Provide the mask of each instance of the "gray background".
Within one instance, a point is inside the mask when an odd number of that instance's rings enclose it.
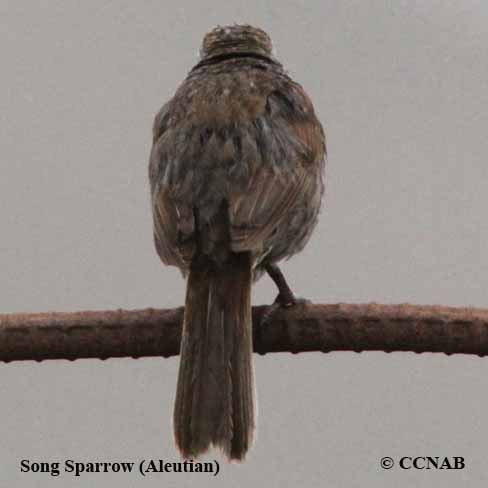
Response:
[[[181,306],[185,284],[176,269],[162,267],[153,249],[147,175],[152,117],[194,64],[203,33],[219,23],[250,22],[270,32],[281,60],[311,96],[328,133],[329,161],[326,207],[312,241],[303,253],[283,266],[298,293],[317,302],[372,302],[488,306],[487,222],[488,8],[485,1],[262,1],[65,1],[0,1],[0,271],[0,312],[48,311]],[[133,486],[140,483],[150,486],[276,486],[337,487],[485,486],[488,478],[487,395],[488,360],[472,357],[403,353],[321,353],[255,357],[260,416],[258,438],[244,465],[223,465],[219,478],[195,475],[90,475],[80,478],[19,473],[20,459],[36,460],[135,461],[145,458],[176,459],[170,425],[178,359],[92,360],[0,364],[0,486]],[[468,467],[463,471],[381,471],[378,460],[384,456],[464,456]],[[254,289],[254,304],[271,302],[276,291],[265,277]]]

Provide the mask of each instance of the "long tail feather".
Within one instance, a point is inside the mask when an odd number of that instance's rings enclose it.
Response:
[[[221,448],[230,459],[243,459],[252,441],[254,426],[254,388],[252,362],[251,288],[251,259],[248,253],[230,254],[224,264],[218,265],[214,262],[202,259],[192,264],[188,279],[178,381],[174,414],[174,432],[177,446],[184,458],[194,458],[208,449],[212,444]]]

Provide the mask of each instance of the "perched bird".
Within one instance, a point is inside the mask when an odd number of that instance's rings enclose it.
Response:
[[[255,400],[252,359],[251,284],[266,271],[280,289],[276,302],[282,305],[293,305],[296,300],[276,263],[298,252],[304,247],[316,225],[324,187],[323,176],[326,153],[324,132],[309,98],[300,85],[293,81],[273,55],[271,39],[263,30],[247,25],[233,25],[226,27],[218,27],[205,35],[200,52],[200,60],[155,118],[149,171],[156,250],[164,264],[177,266],[188,277],[181,345],[181,354],[173,422],[176,445],[184,458],[194,458],[213,445],[221,448],[229,459],[242,460],[251,444],[255,425]]]

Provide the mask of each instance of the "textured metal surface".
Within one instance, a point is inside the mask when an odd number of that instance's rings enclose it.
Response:
[[[328,305],[298,305],[294,308],[277,310],[264,325],[259,325],[266,306],[253,307],[254,335],[254,351],[262,354],[270,352],[341,351],[398,351],[460,353],[484,356],[488,354],[488,309],[479,309],[430,306],[363,304],[332,304]],[[95,358],[161,356],[168,357],[178,354],[183,308],[167,310],[101,311],[91,312],[18,314],[0,315],[0,361]]]

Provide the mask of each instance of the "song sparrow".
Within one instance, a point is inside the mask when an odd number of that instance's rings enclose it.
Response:
[[[300,251],[308,240],[316,224],[323,191],[323,174],[326,154],[324,133],[310,100],[300,85],[293,81],[273,55],[271,40],[265,32],[247,24],[216,28],[204,36],[200,60],[177,90],[156,116],[153,129],[153,142],[149,167],[155,242],[158,254],[165,264],[177,266],[188,277],[181,347],[181,355],[174,414],[174,432],[177,446],[184,457],[195,457],[208,449],[211,444],[220,447],[230,459],[242,459],[250,446],[255,425],[252,355],[251,284],[266,270],[279,287],[278,303],[292,305],[295,299],[276,263]]]

